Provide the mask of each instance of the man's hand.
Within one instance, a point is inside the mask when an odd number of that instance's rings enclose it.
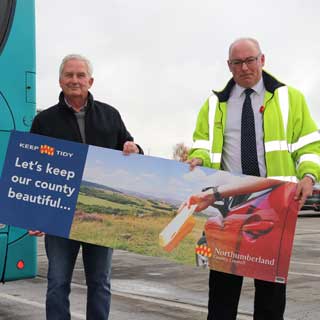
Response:
[[[189,209],[191,206],[192,205],[197,205],[196,209],[195,207],[195,212],[199,212],[202,211],[214,203],[215,199],[214,200],[214,195],[211,193],[203,192],[198,194],[190,196],[190,198],[188,199],[186,204]]]
[[[132,153],[139,153],[139,149],[135,143],[131,141],[128,141],[124,143],[123,149],[123,153],[124,155],[128,155]]]
[[[38,230],[29,230],[28,232],[30,236],[33,236],[42,237],[45,233]]]
[[[300,210],[307,198],[307,197],[312,195],[313,187],[313,181],[310,177],[306,176],[301,180],[300,180],[297,186],[296,193],[294,199],[295,200],[299,202],[299,210]]]
[[[190,171],[191,171],[197,166],[202,166],[203,164],[203,160],[199,158],[195,158],[188,160],[185,162],[190,164]]]

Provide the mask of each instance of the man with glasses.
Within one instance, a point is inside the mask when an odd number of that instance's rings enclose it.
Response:
[[[208,98],[199,113],[193,137],[194,143],[189,153],[189,161],[191,170],[196,166],[205,166],[221,170],[226,170],[231,172],[297,182],[297,187],[295,199],[301,206],[312,191],[313,185],[320,175],[320,135],[316,125],[310,115],[304,96],[297,90],[282,83],[263,70],[265,59],[258,42],[251,38],[242,38],[235,41],[230,45],[229,52],[228,66],[233,76],[222,91],[218,92],[214,91],[212,96]],[[208,320],[235,320],[243,281],[242,277],[211,270],[209,282],[209,293]],[[269,282],[255,279],[254,320],[283,320],[286,298],[286,284]]]

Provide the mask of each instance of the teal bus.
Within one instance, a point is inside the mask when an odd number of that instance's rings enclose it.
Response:
[[[35,5],[34,0],[0,0],[0,174],[1,174],[9,138],[11,130],[29,131],[36,110],[35,97]],[[35,237],[30,237],[26,230],[3,224],[1,224],[1,212],[0,214],[0,281],[2,282],[26,278],[31,278],[35,276],[37,272],[37,245]],[[1,209],[1,198],[0,200],[0,211]]]

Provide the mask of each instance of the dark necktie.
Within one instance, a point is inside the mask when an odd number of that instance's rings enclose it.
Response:
[[[253,89],[249,88],[244,91],[246,96],[244,102],[242,111],[241,126],[241,158],[242,170],[243,174],[256,176],[260,176],[259,166],[258,165],[257,152],[256,139],[255,128],[254,115],[250,96],[254,91]]]

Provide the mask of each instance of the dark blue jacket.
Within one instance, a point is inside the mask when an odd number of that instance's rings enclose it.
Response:
[[[118,111],[110,105],[94,100],[92,94],[89,93],[85,118],[85,129],[86,143],[92,145],[119,150],[123,150],[123,144],[127,141],[133,141],[133,138],[127,130]],[[82,142],[82,140],[77,120],[72,109],[66,105],[63,93],[61,91],[59,98],[59,103],[41,112],[34,118],[30,132],[56,138],[78,142]],[[144,151],[138,146],[141,154]]]

